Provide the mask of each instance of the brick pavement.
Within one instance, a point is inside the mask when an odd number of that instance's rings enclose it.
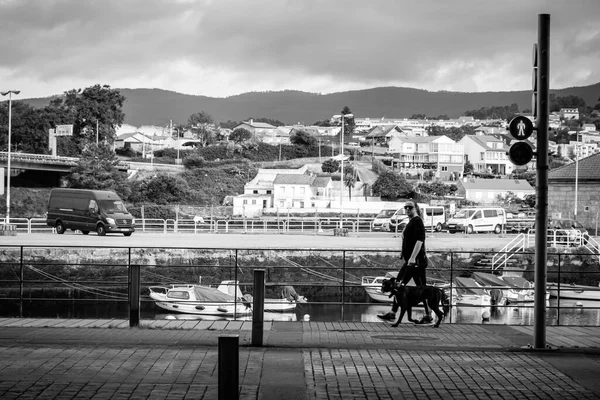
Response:
[[[239,379],[241,399],[393,399],[404,398],[427,399],[503,398],[512,399],[600,399],[600,385],[596,376],[600,368],[600,327],[547,327],[547,341],[552,350],[530,351],[526,345],[532,341],[533,327],[443,324],[439,329],[408,324],[396,328],[384,323],[265,322],[264,347],[251,347],[251,322],[204,321],[186,324],[174,320],[158,326],[151,321],[142,321],[141,328],[129,328],[126,320],[70,320],[0,319],[0,399],[218,399],[218,337],[224,335],[239,334]]]

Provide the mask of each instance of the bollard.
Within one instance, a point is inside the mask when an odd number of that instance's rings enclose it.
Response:
[[[239,335],[224,335],[218,337],[218,400],[239,399]]]
[[[263,346],[264,314],[265,283],[265,269],[255,269],[254,274],[253,308],[252,319],[252,336],[251,340],[252,346]]]
[[[129,327],[138,327],[140,322],[140,273],[141,273],[139,265],[131,265],[131,262],[129,262],[130,266],[129,267]]]

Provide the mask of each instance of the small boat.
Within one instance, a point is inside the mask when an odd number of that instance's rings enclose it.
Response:
[[[396,278],[398,274],[398,271],[391,271],[382,276],[363,276],[361,280],[361,285],[365,290],[365,291],[372,300],[379,302],[388,303],[392,303],[392,297],[390,297],[390,293],[385,293],[381,291],[382,284],[384,279]]]
[[[453,286],[457,294],[456,305],[460,306],[463,305],[476,306],[489,307],[491,304],[491,296],[479,283],[472,278],[460,277],[455,277],[453,280]],[[502,303],[497,305],[503,305]]]
[[[217,288],[199,284],[176,284],[168,286],[149,286],[150,296],[158,307],[171,312],[200,315],[235,316],[252,315],[253,296],[242,294],[237,282],[232,280],[224,280]],[[280,298],[264,298],[264,311],[275,312],[291,312],[295,310],[297,303],[307,302],[303,296],[296,296],[296,299]]]
[[[551,297],[559,297],[562,299],[566,299],[589,300],[600,301],[600,286],[589,286],[570,284],[547,283],[547,289]]]
[[[518,276],[502,276],[481,272],[473,272],[472,277],[478,283],[491,293],[492,290],[497,289],[501,290],[504,298],[506,298],[506,304],[529,302],[534,302],[535,298],[534,284],[522,277]],[[548,300],[550,296],[549,292],[546,292],[546,300]]]
[[[385,293],[381,291],[383,280],[393,278],[397,278],[398,271],[389,271],[383,276],[363,276],[361,280],[361,285],[365,290],[365,291],[372,300],[382,303],[392,303],[393,299],[388,292]],[[451,286],[447,283],[434,283],[433,285],[445,291],[450,298],[449,288]],[[412,278],[407,284],[407,286],[416,286]],[[456,293],[454,292],[452,305],[455,305]]]

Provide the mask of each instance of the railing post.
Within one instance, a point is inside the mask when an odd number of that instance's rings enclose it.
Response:
[[[252,346],[263,346],[264,315],[265,282],[265,269],[254,269],[253,309],[252,324]]]
[[[23,246],[20,246],[20,256],[19,277],[19,315],[22,319],[23,315],[23,305],[24,275],[23,254]]]
[[[135,327],[139,326],[140,320],[140,274],[140,265],[131,265],[131,247],[128,250],[129,290],[129,317],[130,327]]]
[[[342,249],[342,275],[343,273],[342,280],[342,297],[341,318],[342,323],[344,320],[344,312],[346,281],[346,251]]]
[[[218,399],[222,400],[239,399],[239,335],[224,335],[218,337]]]

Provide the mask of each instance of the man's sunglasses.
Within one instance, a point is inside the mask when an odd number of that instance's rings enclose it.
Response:
[[[414,208],[413,206],[404,206],[405,211],[406,210],[410,210]]]

